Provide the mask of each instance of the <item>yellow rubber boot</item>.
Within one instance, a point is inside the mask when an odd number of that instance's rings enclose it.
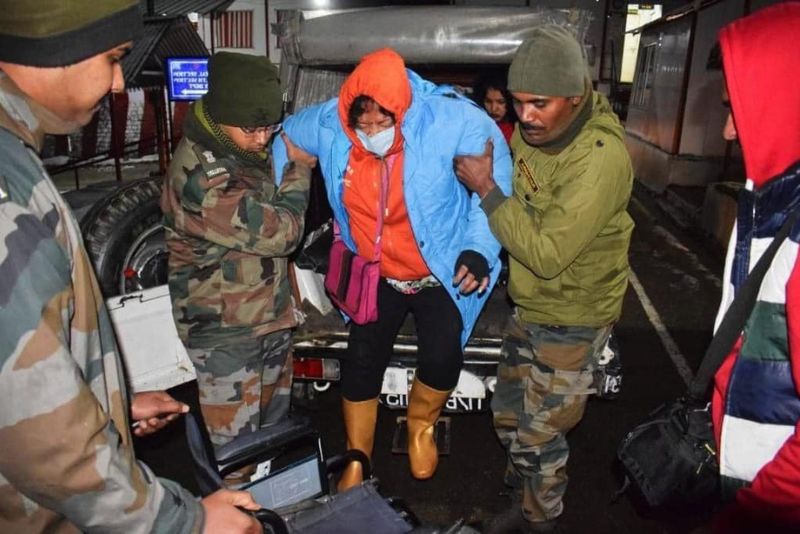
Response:
[[[342,409],[347,439],[347,449],[360,449],[370,460],[373,447],[378,404],[378,398],[355,402],[342,398]],[[338,491],[342,492],[362,482],[363,478],[362,468],[360,462],[351,462],[344,470],[337,486]]]
[[[438,451],[434,438],[434,426],[444,405],[449,397],[452,390],[446,391],[441,391],[431,388],[415,378],[409,397],[409,403],[407,415],[408,450],[411,473],[416,479],[429,479],[434,473],[438,464]]]

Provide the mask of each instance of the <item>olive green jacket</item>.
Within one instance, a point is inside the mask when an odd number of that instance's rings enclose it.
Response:
[[[482,205],[488,215],[491,229],[510,254],[509,292],[523,321],[548,325],[600,327],[615,322],[619,317],[628,279],[628,249],[634,223],[626,211],[632,188],[633,170],[623,140],[624,130],[604,96],[593,92],[591,115],[572,141],[560,151],[540,149],[527,144],[516,130],[510,142],[514,158],[513,195],[507,199],[497,187],[484,198]]]

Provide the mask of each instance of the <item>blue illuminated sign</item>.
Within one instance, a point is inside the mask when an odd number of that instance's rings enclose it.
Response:
[[[170,101],[186,101],[197,100],[207,92],[208,86],[208,58],[201,58],[167,58],[166,65],[166,79]]]

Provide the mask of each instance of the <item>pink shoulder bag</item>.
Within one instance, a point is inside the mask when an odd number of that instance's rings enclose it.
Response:
[[[329,257],[329,267],[323,284],[332,302],[354,322],[360,325],[376,321],[378,317],[378,307],[377,298],[380,275],[381,237],[387,201],[389,176],[396,156],[391,154],[386,161],[387,165],[383,169],[377,221],[374,254],[373,258],[369,260],[348,249],[339,236],[338,226],[335,226],[334,238]]]

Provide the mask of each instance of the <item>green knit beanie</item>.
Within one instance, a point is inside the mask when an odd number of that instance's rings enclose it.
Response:
[[[0,61],[38,67],[56,67],[74,64],[137,38],[142,33],[143,23],[138,0],[0,0]]]
[[[209,74],[208,91],[203,99],[212,118],[219,124],[244,127],[257,127],[277,123],[282,117],[282,99],[277,68],[266,57],[228,52],[218,52],[209,59]]]
[[[569,31],[562,27],[554,25],[543,25],[533,30],[531,36],[520,45],[510,65],[508,76],[508,91],[519,92],[545,96],[560,96],[565,97],[578,96],[584,93],[588,70],[581,45]]]

